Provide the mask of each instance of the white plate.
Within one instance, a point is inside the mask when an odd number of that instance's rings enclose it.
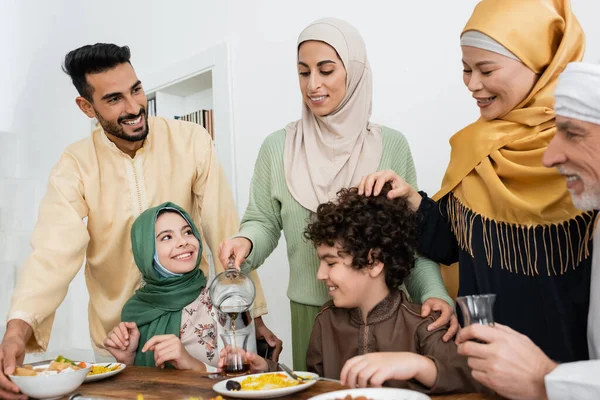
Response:
[[[229,398],[252,399],[268,399],[280,397],[305,390],[313,385],[318,381],[315,380],[309,381],[303,384],[284,388],[255,391],[229,391],[226,387],[226,383],[228,380],[241,381],[250,376],[257,376],[276,373],[286,374],[284,372],[269,372],[271,373],[256,374],[230,378],[217,383],[213,386],[213,390],[221,395],[226,396]],[[297,371],[293,371],[297,374],[304,377],[313,377],[317,379],[318,375],[309,372]],[[291,376],[289,379],[292,380]]]
[[[113,371],[95,375],[87,376],[86,377],[84,381],[84,383],[93,382],[108,378],[109,377],[113,376],[121,372],[126,368],[125,364],[119,363],[119,368]],[[97,365],[102,366],[106,366],[110,364],[113,364],[110,366],[113,366],[118,363],[94,363],[90,365],[94,366]]]
[[[430,397],[422,393],[406,389],[386,388],[365,388],[361,389],[351,389],[338,391],[327,393],[312,397],[307,400],[330,400],[343,399],[346,395],[350,395],[354,397],[363,396],[373,400],[431,400]]]

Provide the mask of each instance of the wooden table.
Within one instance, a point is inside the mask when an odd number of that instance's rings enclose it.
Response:
[[[113,377],[98,382],[82,384],[74,393],[79,393],[86,396],[109,399],[136,400],[137,394],[142,394],[145,400],[186,400],[192,397],[208,400],[218,395],[211,388],[218,381],[208,378],[208,374],[188,371],[170,370],[163,370],[155,368],[128,366],[123,372]],[[305,400],[322,393],[345,389],[340,385],[330,382],[320,381],[308,389],[279,399],[290,399]],[[492,400],[493,398],[478,394],[464,394],[460,395],[434,396],[433,400]],[[63,398],[68,400],[68,396]]]

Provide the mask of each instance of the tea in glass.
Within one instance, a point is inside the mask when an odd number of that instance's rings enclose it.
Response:
[[[226,333],[220,334],[224,344],[226,353],[225,360],[225,364],[223,370],[224,374],[228,376],[237,376],[247,374],[250,370],[250,365],[246,357],[247,346],[249,334],[245,333],[236,332],[234,333]]]

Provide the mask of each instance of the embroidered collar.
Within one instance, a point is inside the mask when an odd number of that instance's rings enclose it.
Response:
[[[377,324],[390,318],[397,313],[397,310],[405,299],[405,296],[403,292],[399,290],[390,291],[390,294],[379,303],[368,313],[366,326],[367,325]],[[351,320],[358,325],[365,325],[362,318],[361,312],[359,308],[355,308],[350,311]]]

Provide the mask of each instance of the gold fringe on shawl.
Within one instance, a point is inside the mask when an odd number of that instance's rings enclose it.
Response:
[[[570,269],[574,270],[581,262],[590,256],[590,246],[593,235],[595,212],[583,213],[568,221],[548,225],[528,226],[496,221],[478,214],[467,207],[457,198],[451,194],[448,198],[446,210],[452,230],[457,239],[460,248],[475,258],[473,231],[474,224],[480,221],[482,228],[482,238],[474,240],[482,240],[485,257],[490,268],[495,264],[499,264],[502,269],[514,273],[530,276],[540,275],[540,268],[542,274],[553,275],[562,275]],[[577,237],[573,237],[573,225],[577,226]],[[538,258],[546,259],[544,264],[538,264]],[[558,259],[554,258],[558,251]]]

